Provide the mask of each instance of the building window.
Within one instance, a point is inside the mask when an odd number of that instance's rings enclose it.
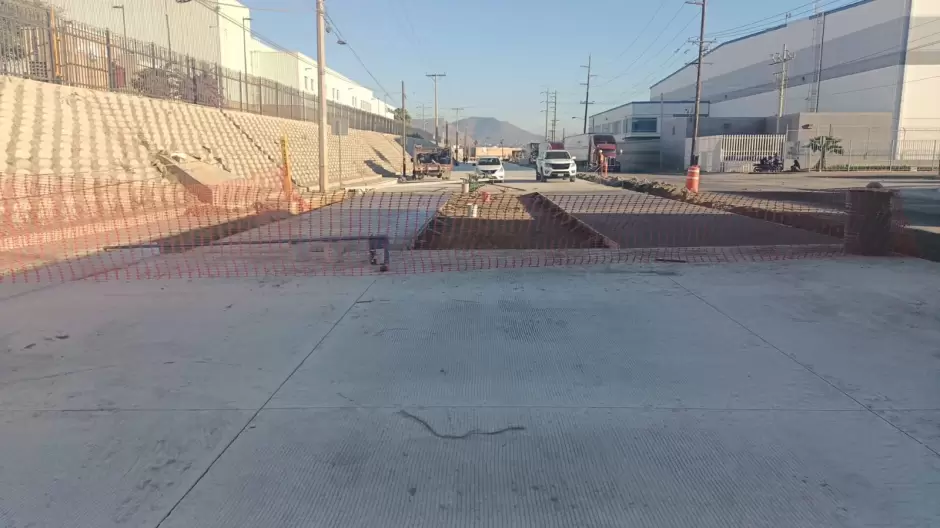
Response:
[[[352,98],[352,105],[354,108],[357,104],[357,99],[354,95]]]
[[[657,129],[657,118],[633,118],[631,130],[634,133],[656,133]]]
[[[611,132],[614,134],[619,134],[621,131],[621,121],[616,121],[612,123],[612,128]]]

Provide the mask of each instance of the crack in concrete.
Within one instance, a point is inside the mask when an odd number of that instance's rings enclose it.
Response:
[[[429,432],[434,436],[441,439],[450,440],[459,440],[468,438],[475,435],[486,436],[493,436],[513,431],[522,431],[526,429],[525,426],[513,425],[500,429],[492,431],[484,431],[477,429],[472,429],[461,435],[443,434],[438,432],[425,420],[415,415],[404,410],[399,410],[397,413],[420,424]]]

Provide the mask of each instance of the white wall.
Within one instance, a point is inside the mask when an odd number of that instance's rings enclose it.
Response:
[[[661,105],[657,102],[639,102],[626,104],[592,116],[589,120],[589,130],[592,132],[618,134],[629,136],[658,136],[661,131],[661,124],[659,118],[661,114],[667,117],[678,115],[692,115],[694,111],[694,102],[683,101],[679,102],[672,102],[666,101]],[[628,120],[636,117],[657,118],[656,132],[642,133],[634,133]],[[709,105],[705,102],[700,109],[700,115],[709,115]]]
[[[851,65],[858,69],[870,63],[872,59],[894,60],[899,64],[902,38],[907,22],[906,0],[875,0],[828,13],[825,17],[823,60],[824,79],[820,88],[820,111],[897,111],[897,89],[879,87],[896,81],[901,71],[897,68],[891,69],[890,64],[874,65],[877,69],[855,73],[851,71]],[[770,64],[772,54],[781,52],[784,44],[796,55],[789,65],[790,86],[787,92],[787,113],[808,110],[816,53],[812,38],[818,19],[795,20],[785,27],[720,46],[707,55],[707,63],[703,68],[703,97],[714,105],[712,115],[725,117],[776,115],[777,109],[774,72],[781,68]],[[651,100],[659,99],[660,92],[673,99],[694,93],[695,67],[689,65],[670,77],[651,87]],[[913,0],[938,9],[939,0]],[[754,91],[754,95],[741,96],[734,91]],[[872,88],[864,91],[847,92],[859,88]],[[895,108],[888,108],[893,100]]]
[[[187,54],[198,59],[221,64],[225,68],[236,72],[245,71],[245,52],[247,46],[247,73],[273,80],[283,85],[312,94],[317,94],[316,60],[297,52],[280,51],[250,36],[251,21],[244,22],[249,34],[246,40],[241,19],[250,16],[250,9],[237,0],[227,0],[217,7],[218,12],[197,2],[178,3],[173,0],[47,0],[62,17],[96,27],[109,29],[117,34],[123,34],[121,11],[111,6],[124,4],[128,37],[166,48],[168,44],[166,15],[169,15],[169,47],[175,52]],[[387,105],[370,90],[335,71],[327,69],[326,96],[329,100],[387,117],[397,105]],[[240,98],[237,80],[227,86],[228,97],[234,101]],[[256,97],[250,93],[248,102],[256,101]]]
[[[169,17],[169,46],[173,51],[187,54],[201,60],[219,62],[221,58],[218,16],[215,11],[195,2],[181,4],[171,0],[46,0],[63,18],[102,28],[106,28],[119,35],[123,33],[121,10],[111,7],[117,5],[125,5],[124,10],[128,37],[164,47],[168,47],[167,14]]]
[[[219,15],[220,63],[225,68],[239,72],[245,70],[246,51],[250,51],[250,42],[251,20],[244,21],[244,30],[242,24],[244,18],[250,17],[249,9],[236,0],[229,0],[219,7]],[[247,73],[251,74],[251,63],[249,59]]]
[[[895,66],[823,81],[820,85],[820,103],[821,111],[830,112],[858,112],[861,107],[867,112],[894,112],[897,87],[890,81],[898,77],[900,66]],[[711,102],[711,117],[767,117],[776,115],[779,101],[778,92],[767,92],[756,95],[724,102]],[[786,92],[784,115],[805,111],[807,93],[803,90],[792,89]],[[872,89],[867,88],[890,84],[891,85]]]
[[[903,139],[940,139],[940,95],[937,90],[940,85],[940,65],[932,64],[917,64],[919,55],[931,52],[935,54],[940,51],[940,36],[935,35],[940,29],[940,22],[934,23],[930,21],[940,17],[940,3],[936,0],[912,0],[911,13],[911,25],[908,37],[908,64],[904,67],[903,80],[903,88],[898,119],[900,128],[904,129]]]

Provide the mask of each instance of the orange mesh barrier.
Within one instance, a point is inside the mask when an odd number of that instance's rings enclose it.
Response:
[[[393,192],[305,194],[284,190],[276,184],[239,180],[217,186],[184,186],[159,178],[142,181],[111,181],[93,178],[36,176],[3,176],[0,185],[0,281],[26,282],[101,279],[236,277],[276,275],[407,273],[511,267],[630,262],[723,262],[832,257],[842,254],[846,211],[844,191],[763,195],[744,193],[702,193],[691,196],[667,197],[615,189],[584,193],[528,192],[491,185],[464,195],[455,184],[453,192],[401,192],[406,186],[392,186]]]

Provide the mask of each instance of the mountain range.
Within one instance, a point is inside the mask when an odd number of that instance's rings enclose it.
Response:
[[[522,146],[528,143],[542,141],[543,137],[518,127],[510,123],[490,117],[469,117],[458,120],[459,128],[461,136],[467,134],[471,140],[475,140],[481,145],[498,145],[501,140],[504,146]],[[412,119],[412,126],[430,132],[433,136],[434,126],[434,119]],[[458,128],[453,121],[449,123],[449,136],[452,143],[454,141],[455,133]],[[445,137],[445,123],[443,119],[439,122],[439,133],[441,138]],[[462,138],[459,143],[464,143]]]

